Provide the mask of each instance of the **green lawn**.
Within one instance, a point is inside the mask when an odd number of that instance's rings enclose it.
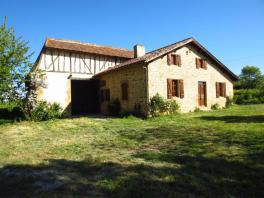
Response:
[[[190,113],[144,120],[131,117],[122,119],[90,118],[86,117],[70,119],[64,119],[37,123],[31,122],[10,123],[0,122],[0,197],[57,197],[211,197],[264,197],[264,105],[250,105],[248,106],[235,106],[229,109],[207,112]]]

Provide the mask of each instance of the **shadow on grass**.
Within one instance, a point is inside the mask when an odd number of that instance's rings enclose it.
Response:
[[[209,121],[223,121],[227,123],[264,123],[264,115],[257,115],[253,116],[203,116],[198,118],[204,120]]]
[[[202,157],[184,156],[177,156],[174,152],[157,154],[149,153],[138,153],[134,157],[141,158],[152,161],[170,162],[178,166],[153,166],[141,164],[137,165],[124,165],[116,163],[104,163],[96,161],[87,160],[83,161],[53,160],[49,160],[47,164],[33,166],[29,165],[8,165],[0,169],[0,197],[62,197],[161,197],[192,197],[196,196],[215,197],[228,197],[232,196],[241,197],[264,197],[263,169],[237,162],[233,162],[222,159],[207,159]]]

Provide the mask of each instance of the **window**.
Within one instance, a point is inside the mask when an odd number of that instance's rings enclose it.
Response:
[[[167,55],[167,61],[168,65],[176,65],[180,67],[181,65],[181,56],[177,54],[171,54],[171,53]]]
[[[203,59],[198,58],[195,59],[196,61],[195,60],[196,64],[196,68],[199,69],[200,68],[207,69],[207,61]]]
[[[216,98],[222,97],[226,97],[226,83],[216,82]]]
[[[183,80],[177,80],[171,79],[167,79],[167,91],[168,99],[172,99],[170,98],[175,97],[184,98],[184,87]]]
[[[101,102],[108,101],[110,101],[110,89],[102,89],[100,92],[100,94]]]
[[[121,85],[122,96],[122,100],[128,100],[128,82],[123,82]]]

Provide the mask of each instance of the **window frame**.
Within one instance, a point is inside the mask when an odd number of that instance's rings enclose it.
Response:
[[[180,99],[184,98],[184,80],[182,79],[167,79],[167,97],[168,99],[172,99],[173,97],[182,98]]]

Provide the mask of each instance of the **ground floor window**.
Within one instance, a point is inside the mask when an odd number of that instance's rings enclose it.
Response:
[[[198,105],[201,106],[207,106],[207,89],[206,82],[200,81],[198,81]]]
[[[121,83],[122,98],[122,100],[128,100],[128,82],[125,82]]]
[[[183,80],[173,79],[167,79],[167,91],[168,99],[172,99],[170,98],[175,97],[184,98],[184,85]]]
[[[217,98],[222,97],[226,97],[226,83],[218,82],[216,82],[216,96]]]
[[[100,92],[100,94],[101,102],[110,101],[110,89],[102,89]]]

